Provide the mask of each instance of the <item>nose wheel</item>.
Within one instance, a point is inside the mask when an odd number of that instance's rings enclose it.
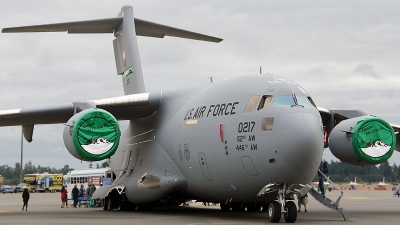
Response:
[[[286,212],[284,214],[284,218],[287,223],[294,223],[296,221],[297,217],[297,211],[295,203],[291,201],[287,201],[285,205]]]
[[[281,208],[278,202],[274,201],[273,201],[269,203],[268,208],[268,214],[270,222],[274,223],[278,223],[280,221],[281,217]]]
[[[283,212],[283,213],[285,221],[288,223],[293,223],[296,221],[297,217],[297,209],[295,203],[291,201],[286,201],[284,208],[284,212],[282,209],[279,203],[275,201],[271,202],[270,202],[267,209],[270,222],[275,223],[276,223],[280,222],[282,213]]]

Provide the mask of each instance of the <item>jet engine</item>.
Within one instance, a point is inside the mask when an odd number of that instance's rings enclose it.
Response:
[[[375,165],[387,161],[392,156],[396,143],[396,137],[393,128],[385,121],[379,117],[371,116],[363,116],[361,117],[357,117],[345,120],[341,122],[332,129],[329,138],[329,146],[332,154],[343,162],[355,165]]]
[[[121,133],[118,122],[113,115],[106,111],[101,109],[87,109],[76,114],[69,119],[64,129],[63,135],[64,143],[69,152],[77,159],[87,161],[99,161],[110,157],[114,154],[118,147]]]

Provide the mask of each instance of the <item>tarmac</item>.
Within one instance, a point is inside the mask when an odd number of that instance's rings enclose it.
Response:
[[[61,208],[60,193],[31,193],[31,197],[29,203],[28,211],[21,211],[22,205],[22,193],[16,194],[0,194],[0,224],[38,224],[42,225],[51,224],[94,224],[99,225],[130,224],[139,224],[143,225],[150,224],[172,224],[176,225],[185,224],[222,224],[226,225],[233,224],[269,224],[267,212],[222,212],[218,206],[205,206],[201,203],[196,203],[185,206],[162,208],[156,208],[152,211],[105,211],[101,208],[71,208],[72,201],[69,201],[70,208]],[[352,217],[349,221],[344,221],[340,213],[330,209],[320,204],[309,195],[309,202],[307,206],[308,213],[304,213],[304,207],[298,214],[296,224],[359,224],[367,225],[394,224],[399,223],[400,203],[400,198],[393,196],[392,191],[353,190],[346,190],[340,202],[340,207],[349,212]],[[336,201],[340,194],[338,191],[327,192],[327,197]],[[285,223],[282,215],[281,223]]]

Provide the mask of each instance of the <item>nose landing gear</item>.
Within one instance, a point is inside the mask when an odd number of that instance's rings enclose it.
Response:
[[[274,223],[278,223],[281,219],[281,217],[282,213],[283,213],[285,221],[288,223],[293,223],[296,221],[297,217],[297,212],[295,203],[292,201],[287,201],[284,207],[282,211],[282,209],[278,202],[274,201],[272,201],[268,206],[268,214],[270,222]]]
[[[270,202],[267,209],[270,222],[274,223],[278,223],[280,221],[282,213],[283,213],[285,221],[288,223],[293,223],[296,221],[297,217],[297,211],[295,203],[292,201],[287,201],[286,197],[287,191],[287,185],[285,184],[280,184],[278,188],[277,195],[277,201],[274,201]]]

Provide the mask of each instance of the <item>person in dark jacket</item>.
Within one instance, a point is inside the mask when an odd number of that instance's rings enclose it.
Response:
[[[81,184],[81,186],[79,190],[79,196],[77,197],[83,197],[85,194],[85,189],[83,184]]]
[[[75,209],[78,201],[78,199],[77,201],[79,194],[79,189],[78,189],[76,184],[75,183],[73,190],[72,188],[72,191],[73,205]]]
[[[25,206],[25,211],[27,211],[28,203],[30,196],[30,195],[27,188],[24,188],[24,190],[22,194],[23,203],[22,212],[24,209]]]
[[[320,164],[318,172],[319,178],[319,186],[321,193],[321,195],[325,197],[325,193],[326,193],[324,184],[325,178],[325,177],[328,173],[328,162],[323,159],[322,160]]]

